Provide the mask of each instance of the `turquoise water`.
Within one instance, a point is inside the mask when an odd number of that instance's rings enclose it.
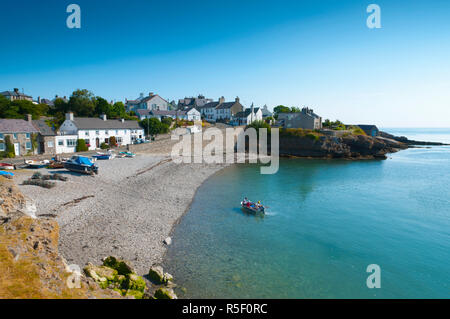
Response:
[[[281,159],[279,172],[274,175],[260,175],[258,166],[246,164],[236,165],[223,170],[208,180],[200,187],[189,211],[182,219],[173,234],[173,242],[166,255],[165,268],[174,275],[178,286],[186,289],[176,291],[183,298],[449,298],[450,292],[450,146],[410,149],[393,154],[386,161],[362,161]],[[266,217],[247,215],[239,209],[239,202],[244,195],[255,201],[261,199],[268,207]],[[381,289],[368,289],[366,285],[366,266],[377,263],[381,268]]]

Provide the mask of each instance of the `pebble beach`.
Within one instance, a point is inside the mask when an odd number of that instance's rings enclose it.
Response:
[[[17,173],[15,179],[22,193],[36,205],[38,217],[55,218],[60,228],[59,251],[68,264],[76,264],[82,267],[89,262],[96,264],[100,263],[101,258],[111,255],[120,256],[130,261],[140,275],[146,274],[150,266],[161,263],[166,247],[163,241],[168,237],[180,218],[188,209],[198,187],[211,175],[223,168],[226,164],[176,164],[171,160],[170,151],[174,142],[167,140],[154,143],[150,151],[137,153],[136,158],[116,158],[112,160],[97,161],[100,173],[95,176],[82,175],[64,170],[49,169],[31,170],[23,170]],[[60,173],[69,178],[67,182],[57,181],[56,187],[51,189],[21,184],[37,170],[43,174]]]

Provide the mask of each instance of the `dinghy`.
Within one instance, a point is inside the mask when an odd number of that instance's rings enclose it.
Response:
[[[47,167],[50,163],[50,161],[46,160],[41,161],[31,160],[25,160],[25,164],[26,164],[28,168],[37,169],[43,168]]]
[[[14,170],[15,168],[13,164],[4,163],[0,163],[0,169],[3,170]]]
[[[264,206],[259,203],[260,202],[256,203],[252,202],[246,199],[243,199],[245,200],[241,202],[241,208],[246,212],[254,214],[265,214],[265,210]]]

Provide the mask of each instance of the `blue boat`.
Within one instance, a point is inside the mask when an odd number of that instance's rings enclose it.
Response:
[[[7,176],[14,176],[14,174],[10,172],[2,171],[0,171],[0,176],[4,175]]]
[[[93,175],[94,174],[98,174],[98,166],[92,162],[89,158],[82,156],[72,156],[72,158],[65,162],[64,161],[64,166],[67,170],[80,173]]]
[[[94,158],[98,160],[109,160],[115,158],[115,154],[113,152],[109,151],[107,152],[109,153],[103,153],[97,152],[97,154],[92,156]]]

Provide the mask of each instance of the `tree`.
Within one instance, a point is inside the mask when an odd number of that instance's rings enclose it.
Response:
[[[69,100],[68,106],[69,110],[73,111],[76,116],[83,117],[88,117],[95,116],[96,100],[92,92],[85,89],[78,89],[73,92]]]
[[[117,143],[116,138],[115,136],[111,136],[109,139],[109,144],[111,147],[115,147]]]
[[[143,120],[139,122],[140,126],[144,128],[146,134],[148,135],[152,135],[156,136],[157,135],[166,133],[170,130],[168,125],[161,122],[156,118],[151,118],[149,119],[143,119]]]
[[[95,100],[95,114],[93,114],[98,116],[103,114],[107,115],[108,118],[110,118],[111,112],[111,106],[108,101],[103,98],[99,97],[98,96]]]
[[[114,116],[110,116],[113,118],[113,117],[118,118],[124,118],[127,116],[126,111],[126,109],[124,103],[119,101],[120,102],[115,102],[113,106],[112,107],[112,112]]]
[[[281,113],[288,113],[292,110],[288,107],[283,105],[279,105],[274,108],[274,113],[278,114]]]
[[[76,152],[84,152],[88,151],[88,148],[84,139],[78,139],[76,148]]]

